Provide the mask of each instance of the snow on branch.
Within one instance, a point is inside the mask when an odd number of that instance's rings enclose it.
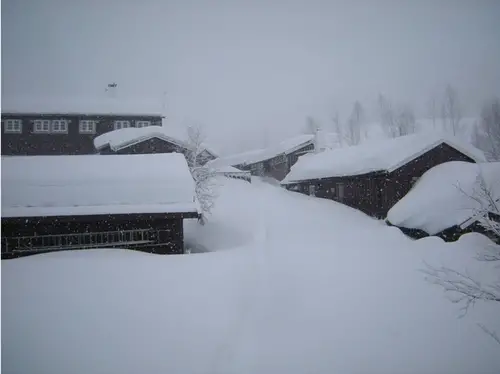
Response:
[[[426,263],[426,269],[421,271],[426,274],[426,280],[443,288],[444,292],[449,295],[452,302],[458,304],[462,304],[462,317],[467,314],[469,308],[479,301],[500,303],[500,276],[489,282],[482,282],[466,273],[447,267],[434,267]],[[478,207],[474,213],[474,217],[484,228],[492,233],[496,238],[500,238],[500,222],[492,218],[492,214],[500,219],[500,199],[493,195],[492,186],[488,186],[481,171],[477,176],[475,185],[471,193],[468,193],[458,186],[457,186],[467,197],[476,201]],[[489,263],[494,262],[498,263],[497,268],[500,268],[500,245],[490,243],[476,256],[476,260]],[[500,340],[496,332],[490,330],[483,325],[477,324],[482,330],[500,344]]]
[[[202,216],[200,220],[200,224],[204,224],[206,219],[206,215],[211,213],[214,204],[217,197],[216,190],[216,171],[207,165],[206,162],[208,161],[204,144],[206,137],[200,125],[191,125],[187,127],[188,142],[189,150],[186,155],[187,161],[191,171],[195,184],[196,195],[202,211]]]
[[[467,314],[468,309],[478,301],[489,301],[500,302],[500,282],[494,282],[491,284],[483,284],[479,281],[474,279],[469,275],[447,267],[436,268],[426,263],[427,269],[421,270],[427,275],[426,280],[443,288],[446,293],[450,294],[450,301],[458,304],[462,303],[464,305],[461,309],[463,313],[461,316]]]

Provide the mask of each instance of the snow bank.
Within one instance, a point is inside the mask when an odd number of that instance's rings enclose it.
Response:
[[[35,97],[23,96],[2,96],[2,112],[5,113],[68,114],[84,114],[88,115],[95,114],[109,115],[107,114],[130,115],[162,116],[162,106],[159,98],[140,98],[126,97],[112,98],[103,96],[99,97],[73,97],[69,98],[40,96]]]
[[[294,166],[282,183],[290,183],[296,181],[337,176],[358,175],[376,171],[393,171],[438,145],[444,143],[458,150],[477,162],[486,162],[483,152],[473,146],[448,135],[434,134],[428,134],[417,134],[404,136],[393,139],[388,139],[373,141],[367,141],[357,146],[347,147],[324,152],[319,154],[310,154],[302,156]]]
[[[362,373],[441,374],[498,373],[500,368],[498,345],[477,327],[476,321],[500,332],[497,305],[479,303],[461,320],[459,306],[450,302],[439,288],[426,282],[421,271],[425,261],[435,266],[448,265],[481,277],[499,273],[492,266],[473,260],[475,247],[481,244],[472,237],[449,245],[440,240],[410,241],[399,231],[342,204],[292,193],[256,180],[253,184],[221,177],[224,183],[208,224],[200,226],[205,242],[228,249],[232,244],[239,249],[184,256],[159,256],[119,250],[101,250],[48,254],[2,262],[2,370],[8,373],[96,373],[242,373]]]
[[[461,224],[473,216],[481,206],[481,202],[487,205],[487,201],[479,195],[480,189],[476,179],[480,173],[483,177],[488,189],[490,189],[495,199],[500,199],[500,162],[476,164],[456,161],[445,163],[437,166],[424,173],[412,190],[389,210],[387,219],[394,225],[407,228],[421,229],[431,235],[436,234],[447,228]],[[469,196],[479,198],[479,202]]]
[[[99,214],[182,212],[197,212],[197,205],[195,201],[194,183],[183,154],[167,154],[102,156],[98,155],[72,156],[38,156],[2,157],[2,216],[8,217]]]

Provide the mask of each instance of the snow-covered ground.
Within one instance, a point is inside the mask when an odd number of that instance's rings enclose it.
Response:
[[[98,250],[40,255],[2,262],[2,368],[5,373],[397,373],[498,373],[500,369],[500,347],[475,324],[479,322],[500,332],[500,309],[494,304],[478,304],[461,320],[459,307],[447,300],[441,289],[426,282],[422,273],[423,261],[436,265],[444,264],[485,278],[495,273],[487,265],[474,260],[475,250],[489,243],[481,235],[469,234],[451,245],[433,237],[413,242],[398,230],[337,203],[293,193],[256,179],[251,183],[220,177],[219,198],[210,221],[204,226],[186,222],[186,240],[216,252],[178,256],[158,256],[123,250]]]

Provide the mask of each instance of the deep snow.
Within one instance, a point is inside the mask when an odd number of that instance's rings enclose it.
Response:
[[[387,219],[391,224],[401,227],[419,229],[433,235],[453,226],[460,225],[477,214],[481,209],[494,211],[488,198],[480,188],[485,188],[491,194],[490,198],[494,201],[500,200],[500,162],[476,163],[453,161],[436,166],[425,172],[412,189],[388,211]],[[478,176],[482,178],[483,187],[478,180]]]
[[[472,260],[476,249],[489,243],[481,235],[468,235],[455,243],[447,244],[435,237],[412,242],[398,230],[337,203],[289,192],[256,179],[251,183],[220,177],[219,199],[207,226],[186,223],[186,240],[200,243],[218,252],[179,256],[158,256],[123,250],[97,250],[40,255],[2,262],[2,370],[8,373],[273,373],[498,373],[500,369],[500,348],[475,325],[478,321],[500,332],[500,312],[497,306],[479,303],[461,320],[459,307],[449,302],[440,289],[426,282],[422,273],[423,260],[436,265],[445,264],[482,277],[493,274],[486,264]]]
[[[132,212],[140,213],[197,212],[199,207],[195,197],[195,185],[186,160],[182,154],[172,153],[163,154],[109,155],[104,157],[95,155],[54,156],[29,156],[1,157],[2,217],[9,217],[109,214],[116,214]]]

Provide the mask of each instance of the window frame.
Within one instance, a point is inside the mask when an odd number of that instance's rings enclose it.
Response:
[[[139,120],[135,121],[135,127],[137,128],[150,127],[152,125],[152,121],[148,120]]]
[[[336,185],[336,194],[337,198],[339,201],[343,201],[345,198],[345,184],[342,182],[337,182]]]
[[[50,132],[54,134],[67,134],[68,132],[68,120],[60,119],[56,119],[58,120],[53,120],[51,121],[51,125]],[[57,129],[56,126],[60,126]]]
[[[80,120],[79,123],[79,133],[82,134],[95,134],[96,132],[97,125],[97,121],[93,120]]]
[[[12,134],[17,133],[22,133],[23,121],[20,119],[5,119],[4,122],[4,133],[8,133]],[[10,129],[9,126],[13,126]],[[16,126],[14,125],[18,125],[18,127]]]
[[[51,132],[51,120],[45,119],[40,119],[38,120],[34,120],[33,125],[33,133],[40,134],[50,134]],[[45,129],[44,130],[43,125],[47,125],[47,128]],[[38,125],[40,125],[43,127],[39,128],[38,129]]]
[[[317,190],[316,185],[312,184],[309,184],[308,189],[308,195],[311,196],[315,197],[317,192]]]
[[[130,128],[131,126],[130,120],[115,120],[114,123],[114,130],[116,130],[126,128]],[[123,125],[127,124],[126,125],[126,126]]]

